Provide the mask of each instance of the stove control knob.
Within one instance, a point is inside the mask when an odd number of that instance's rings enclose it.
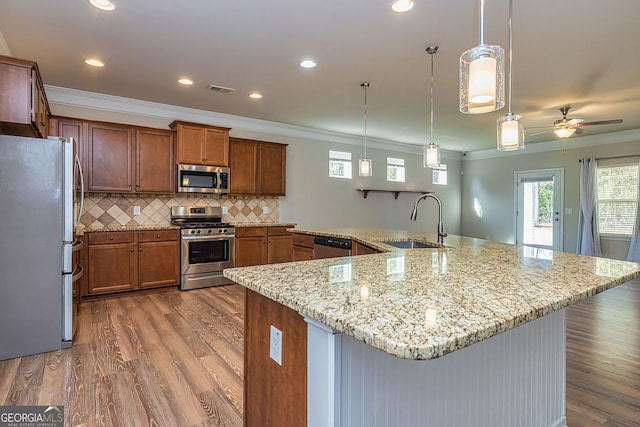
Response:
[[[195,234],[196,232],[196,230],[191,230],[190,232],[191,234]]]
[[[208,232],[208,233],[212,233],[213,230],[209,229]]]
[[[201,232],[201,231],[199,228],[197,231],[197,234],[200,234]]]
[[[219,229],[218,232],[218,233],[222,233],[225,231],[223,229]]]

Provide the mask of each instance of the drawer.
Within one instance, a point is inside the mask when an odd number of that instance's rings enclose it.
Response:
[[[293,245],[296,246],[300,246],[308,248],[314,248],[314,237],[313,235],[309,235],[294,233],[293,236]]]
[[[292,233],[286,230],[291,227],[281,226],[277,226],[275,227],[268,227],[268,235],[272,236],[275,235],[291,235]]]
[[[244,237],[267,236],[267,227],[237,227],[235,230],[235,236],[238,238]]]
[[[139,243],[158,241],[175,241],[179,240],[179,230],[155,230],[153,231],[139,231]]]
[[[88,237],[88,245],[99,245],[119,243],[134,243],[134,232],[97,232],[95,233],[87,233]]]

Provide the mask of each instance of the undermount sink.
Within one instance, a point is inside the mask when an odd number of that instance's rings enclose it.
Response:
[[[406,241],[383,241],[382,243],[398,248],[404,249],[427,248],[439,248],[440,246],[435,244],[425,243],[412,240],[408,240]]]

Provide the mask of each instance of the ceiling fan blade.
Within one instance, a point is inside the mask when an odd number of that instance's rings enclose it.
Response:
[[[533,136],[545,133],[554,130],[551,128],[549,129],[548,129],[531,133],[527,133],[525,130],[525,134],[526,138],[529,138]]]
[[[578,128],[575,129],[574,135],[578,135],[582,134],[586,132],[585,130],[578,127]]]
[[[597,125],[601,125],[618,124],[623,123],[623,119],[616,119],[612,120],[607,120],[599,121],[585,122],[576,124],[577,127],[588,126]]]
[[[576,118],[568,120],[566,124],[571,125],[576,125],[580,123],[584,122],[584,119],[579,118]]]

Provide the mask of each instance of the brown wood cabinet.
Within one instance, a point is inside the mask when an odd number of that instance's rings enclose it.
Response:
[[[304,234],[294,233],[292,238],[293,242],[293,261],[305,261],[314,259],[314,236]]]
[[[236,253],[235,266],[240,267],[268,264],[267,227],[238,227],[235,231],[235,249]]]
[[[5,134],[22,136],[46,138],[48,134],[48,119],[50,111],[40,74],[36,62],[22,60],[17,58],[0,55],[0,133]]]
[[[236,267],[268,264],[292,261],[292,233],[287,231],[285,226],[276,226],[272,227],[238,227],[235,232],[236,236],[235,242],[236,250]]]
[[[138,232],[139,276],[139,288],[145,288],[176,285],[180,280],[180,267],[179,263],[180,257],[179,235],[178,231],[170,230],[161,230],[157,231],[142,231]]]
[[[235,194],[267,195],[280,196],[286,195],[286,144],[282,144],[237,138],[229,138],[230,156],[230,193]]]
[[[292,261],[292,254],[293,250],[292,245],[292,233],[286,230],[289,227],[279,226],[274,227],[268,227],[267,231],[268,243],[268,263],[270,264],[286,262]]]
[[[111,232],[107,233],[88,233],[88,294],[92,295],[125,291],[137,289],[137,282],[138,258],[134,232]]]
[[[225,167],[229,166],[229,134],[230,128],[203,125],[178,121],[174,121],[169,125],[171,129],[176,130],[177,140],[177,163],[182,164],[221,166]]]
[[[87,258],[88,270],[87,288],[82,296],[91,296],[156,287],[178,285],[180,280],[179,230],[159,230],[158,231],[122,232],[103,232],[87,233],[88,246]]]
[[[71,118],[59,117],[51,117],[49,120],[49,135],[67,138],[73,138],[76,142],[76,149],[83,171],[87,171],[86,164],[86,153],[88,129],[88,122]],[[80,181],[79,176],[76,176],[75,181],[79,185]]]
[[[354,256],[359,255],[371,254],[376,253],[380,253],[381,251],[371,247],[355,241],[353,241],[352,244],[352,253]]]
[[[87,190],[99,192],[140,193],[153,193],[158,194],[175,192],[175,134],[170,131],[99,122],[88,122],[86,145],[87,156],[85,172]]]

